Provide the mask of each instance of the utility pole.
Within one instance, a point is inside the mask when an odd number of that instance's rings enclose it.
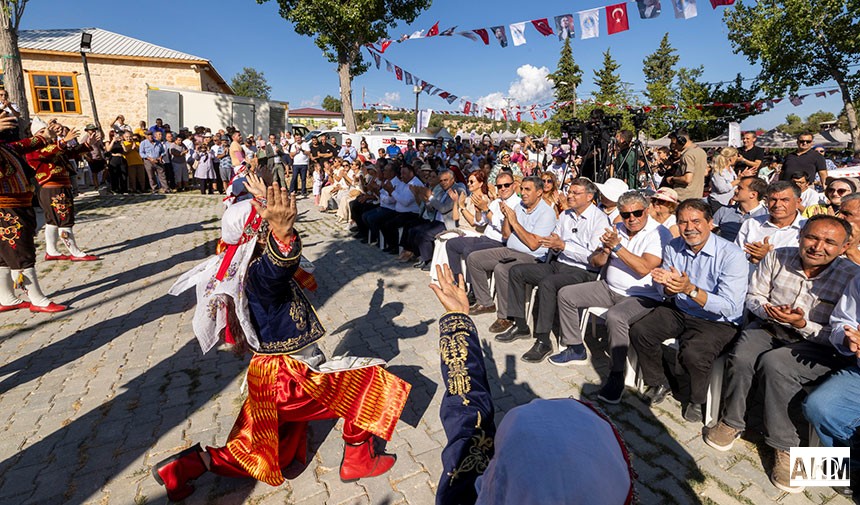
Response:
[[[101,130],[101,126],[98,117],[97,109],[87,61],[86,53],[90,51],[92,46],[92,34],[87,32],[82,32],[80,46],[80,51],[82,58],[85,77],[86,80],[90,98],[94,124]]]
[[[415,133],[419,133],[419,96],[423,88],[420,86],[416,85],[412,87],[415,95]]]
[[[505,125],[505,131],[509,131],[509,116],[511,112],[511,102],[513,101],[513,97],[505,97],[506,104]]]

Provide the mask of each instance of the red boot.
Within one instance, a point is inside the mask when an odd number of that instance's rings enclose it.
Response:
[[[342,482],[351,482],[356,481],[362,478],[373,477],[383,474],[393,466],[396,460],[396,456],[387,454],[377,455],[374,452],[372,440],[367,441],[357,445],[349,444],[345,444],[343,457],[340,469],[340,478]]]
[[[174,501],[180,501],[194,493],[194,487],[188,483],[204,474],[207,470],[201,457],[202,447],[198,444],[165,459],[156,464],[152,470],[152,474],[158,483],[165,486],[169,500]]]

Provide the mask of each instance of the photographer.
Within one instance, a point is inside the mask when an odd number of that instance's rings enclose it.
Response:
[[[638,180],[638,174],[639,168],[638,157],[632,145],[632,141],[634,137],[633,132],[627,129],[618,131],[615,135],[615,139],[617,144],[617,155],[613,161],[611,177],[615,177],[626,182],[629,188],[635,189],[639,187]]]

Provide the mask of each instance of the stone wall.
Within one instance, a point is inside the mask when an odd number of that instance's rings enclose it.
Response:
[[[147,85],[154,87],[172,87],[206,91],[218,85],[205,69],[201,75],[198,65],[165,61],[143,61],[89,56],[88,64],[100,121],[103,128],[107,128],[119,114],[123,115],[127,123],[136,127],[140,121],[146,119],[147,108],[146,103]],[[93,122],[92,108],[81,58],[77,55],[42,54],[22,51],[22,57],[29,108],[32,116],[35,109],[35,99],[28,73],[75,73],[81,111],[75,114],[41,114],[43,120],[48,120],[47,116],[56,117],[62,123],[82,129],[88,123]]]

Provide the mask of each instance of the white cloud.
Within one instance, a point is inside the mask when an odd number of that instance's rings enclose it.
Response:
[[[322,101],[322,97],[320,95],[316,95],[309,99],[308,99],[301,101],[301,106],[304,107],[320,106]]]
[[[500,92],[493,92],[476,100],[483,106],[498,109],[507,107],[506,96],[513,98],[510,105],[529,105],[551,99],[553,95],[552,82],[546,78],[550,72],[548,68],[544,66],[538,68],[529,64],[525,64],[517,69],[518,79],[510,83],[507,94]]]
[[[392,105],[400,101],[400,96],[399,92],[386,92],[383,97],[383,101],[388,104]]]

